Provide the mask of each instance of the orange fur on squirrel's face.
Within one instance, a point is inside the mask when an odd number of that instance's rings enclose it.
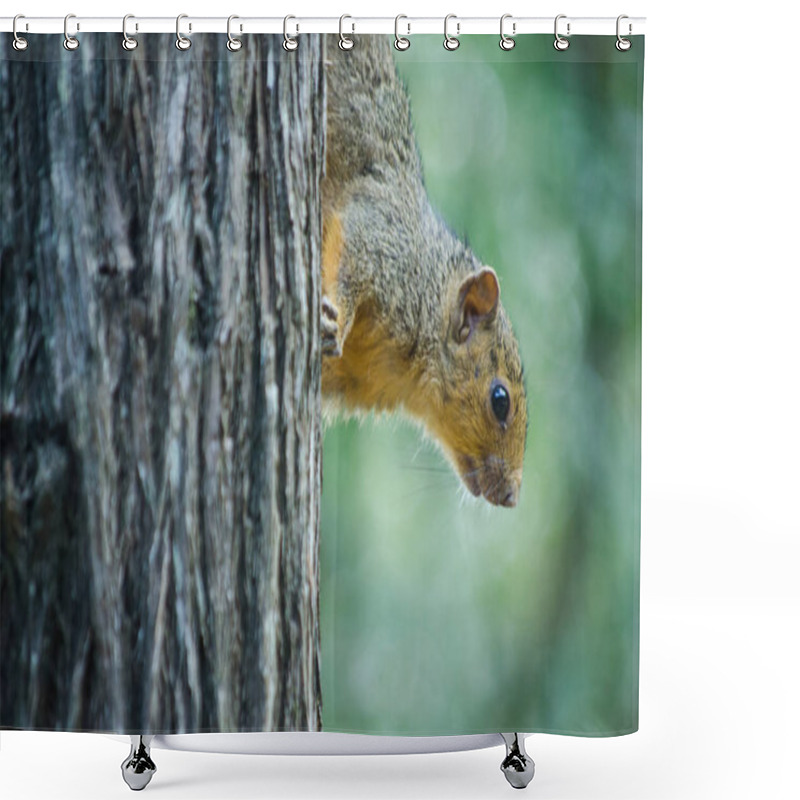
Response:
[[[515,506],[519,497],[527,428],[527,409],[521,363],[509,322],[499,302],[499,287],[495,273],[489,268],[483,268],[463,281],[458,288],[457,296],[451,302],[452,316],[446,321],[446,381],[433,376],[426,376],[428,402],[418,408],[426,426],[440,442],[470,492],[496,505]]]
[[[390,412],[402,407],[417,419],[440,445],[470,492],[494,504],[513,508],[519,499],[527,424],[527,411],[521,363],[507,317],[499,303],[499,289],[494,271],[486,267],[463,281],[448,301],[436,358],[426,355],[409,356],[406,348],[397,344],[387,323],[373,304],[359,306],[340,357],[323,359],[322,386],[326,401],[345,411],[368,410]]]

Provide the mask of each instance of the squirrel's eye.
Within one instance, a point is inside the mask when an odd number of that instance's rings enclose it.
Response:
[[[491,388],[491,404],[493,412],[497,419],[501,422],[505,422],[507,418],[510,408],[510,398],[507,390],[502,384],[498,383]]]

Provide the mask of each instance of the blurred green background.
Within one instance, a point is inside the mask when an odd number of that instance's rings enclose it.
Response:
[[[427,187],[434,207],[500,276],[501,296],[518,336],[526,372],[530,426],[520,502],[515,509],[495,508],[468,495],[435,446],[399,417],[333,423],[325,432],[321,537],[321,592],[323,723],[325,730],[415,735],[518,731],[608,735],[631,732],[638,726],[638,636],[641,227],[641,116],[644,39],[636,36],[631,52],[618,53],[612,36],[576,38],[567,52],[555,52],[550,35],[520,37],[513,52],[500,51],[496,36],[466,36],[457,52],[445,52],[440,36],[418,36],[396,60],[408,88]]]

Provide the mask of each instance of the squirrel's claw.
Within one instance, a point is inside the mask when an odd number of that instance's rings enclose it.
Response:
[[[338,321],[339,314],[337,309],[327,296],[323,296],[321,303],[321,339],[322,337],[321,349],[324,356],[340,357],[342,353],[340,341],[340,333]]]

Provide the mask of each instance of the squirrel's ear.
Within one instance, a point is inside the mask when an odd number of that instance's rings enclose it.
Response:
[[[491,267],[485,267],[471,275],[464,280],[459,288],[458,303],[455,318],[456,325],[454,332],[456,340],[462,343],[466,341],[474,329],[480,324],[490,322],[496,314],[500,291],[497,275]]]

